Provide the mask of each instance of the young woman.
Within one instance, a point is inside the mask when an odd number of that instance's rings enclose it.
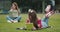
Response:
[[[23,29],[24,30],[24,29],[28,29],[28,27],[31,27],[30,24],[32,24],[33,26],[32,28],[29,29],[35,28],[38,29],[39,27],[38,27],[38,23],[36,22],[41,21],[37,18],[36,12],[33,9],[30,9],[28,10],[28,18],[26,22],[26,27],[18,28],[17,29]],[[27,26],[29,26],[27,27]]]
[[[48,21],[49,17],[54,14],[54,6],[53,6],[49,4],[49,6],[48,4],[45,10],[45,12],[46,12],[44,17],[48,17],[46,18],[47,20],[45,20],[48,25]]]
[[[16,2],[12,3],[12,4],[11,8],[9,12],[9,16],[7,16],[7,21],[11,23],[18,22],[20,22],[21,18],[20,13],[20,11]]]
[[[35,10],[31,9],[29,9],[28,16],[28,20],[27,18],[26,24],[28,24],[33,23],[33,27],[34,25],[33,29],[31,28],[33,30],[37,30],[42,28],[46,28],[49,27],[48,22],[49,17],[53,14],[53,11],[51,11],[45,14],[45,15],[42,19],[38,19],[37,15],[36,14]],[[22,29],[24,29],[23,27]],[[18,27],[18,29],[19,29],[19,28]],[[26,29],[26,28],[25,27],[25,29]]]
[[[31,9],[29,11],[28,17],[29,15],[27,22],[28,23],[33,23],[34,27],[34,29],[45,28],[49,27],[48,26],[48,21],[49,17],[53,14],[53,11],[51,11],[45,14],[44,18],[40,19],[38,19],[38,18],[35,11]]]

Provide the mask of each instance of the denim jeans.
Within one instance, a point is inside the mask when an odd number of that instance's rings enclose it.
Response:
[[[49,18],[48,17],[44,17],[42,20],[42,24],[43,28],[46,27],[50,26],[48,24],[48,20]]]
[[[21,16],[15,17],[13,17],[7,16],[7,20],[11,21],[12,20],[17,20],[17,21],[21,20]]]

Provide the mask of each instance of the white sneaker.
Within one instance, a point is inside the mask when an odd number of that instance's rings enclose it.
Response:
[[[14,19],[14,23],[17,23],[19,21],[15,20]]]
[[[7,22],[12,23],[12,21],[8,20],[7,21]]]

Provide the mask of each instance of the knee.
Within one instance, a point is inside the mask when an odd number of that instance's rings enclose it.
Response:
[[[10,20],[11,17],[7,16],[6,19],[9,20]]]
[[[21,16],[18,16],[19,19],[21,19]]]
[[[8,16],[5,18],[8,19],[10,17]]]

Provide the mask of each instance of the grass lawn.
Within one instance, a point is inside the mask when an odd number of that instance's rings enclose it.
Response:
[[[21,27],[25,26],[25,23],[28,16],[26,15],[28,14],[21,14],[21,18],[22,16],[21,22],[17,23],[8,23],[6,20],[6,16],[8,15],[1,15],[0,13],[0,32],[60,32],[60,14],[55,14],[50,17],[49,21],[49,25],[53,27],[52,28],[48,28],[39,30],[34,31],[28,30],[16,30],[17,27]],[[39,18],[42,18],[44,14],[37,14]]]

